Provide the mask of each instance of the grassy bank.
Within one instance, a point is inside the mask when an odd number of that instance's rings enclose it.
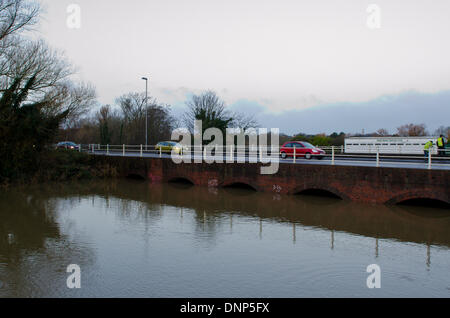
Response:
[[[115,168],[103,163],[99,163],[95,156],[91,156],[87,154],[71,150],[50,150],[41,154],[36,161],[36,165],[33,169],[20,173],[15,179],[3,178],[1,183],[3,187],[7,187],[13,184],[32,184],[55,181],[57,182],[79,180],[86,180],[100,178],[116,177],[117,173]]]

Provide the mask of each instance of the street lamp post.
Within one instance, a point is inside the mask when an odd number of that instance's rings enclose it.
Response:
[[[145,108],[146,106],[145,129],[145,140],[146,150],[149,150],[147,149],[148,145],[148,78],[144,77],[141,79],[146,81],[146,97],[145,101],[146,105]]]

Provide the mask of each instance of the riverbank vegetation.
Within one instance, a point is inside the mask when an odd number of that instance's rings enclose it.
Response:
[[[34,1],[18,0],[6,0],[0,2],[0,88],[1,92],[0,103],[0,182],[33,177],[36,169],[52,149],[51,145],[57,135],[59,127],[66,125],[87,113],[95,102],[96,93],[92,85],[73,80],[74,68],[66,59],[63,54],[51,48],[42,40],[36,40],[29,37],[29,32],[38,23],[40,11],[39,3]]]
[[[20,184],[31,183],[58,182],[76,180],[84,180],[108,178],[112,178],[117,177],[117,172],[115,168],[106,164],[102,164],[95,160],[97,157],[71,150],[58,149],[50,151],[42,152],[35,162],[36,166],[31,170],[29,170],[29,175],[19,174],[13,179],[7,180],[3,180],[3,185],[7,185],[11,183]]]

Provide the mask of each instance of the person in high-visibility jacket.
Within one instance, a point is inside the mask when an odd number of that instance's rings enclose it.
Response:
[[[427,142],[424,147],[424,152],[425,158],[428,158],[430,149],[431,148],[433,147],[433,140],[432,142],[431,140]]]
[[[438,155],[440,156],[444,156],[445,154],[445,146],[446,142],[444,137],[443,135],[439,135],[441,136],[437,139]]]

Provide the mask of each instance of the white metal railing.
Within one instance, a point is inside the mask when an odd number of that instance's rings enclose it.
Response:
[[[442,167],[446,168],[450,168],[450,148],[443,153],[435,150],[438,155],[433,154],[433,151],[429,151],[427,155],[410,155],[394,153],[385,154],[378,151],[374,153],[348,154],[343,146],[328,146],[318,147],[326,153],[313,153],[297,147],[291,148],[275,146],[238,146],[234,145],[218,146],[206,145],[208,146],[198,146],[184,147],[175,155],[182,156],[190,156],[193,158],[211,159],[208,154],[216,159],[221,157],[225,161],[229,161],[246,162],[247,158],[250,162],[266,162],[271,159],[280,157],[282,151],[286,153],[286,157],[281,159],[283,163],[296,163],[300,160],[304,162],[307,159],[321,159],[326,161],[333,166],[344,162],[359,163],[368,163],[373,162],[375,167],[380,167],[384,164],[418,165],[418,163],[429,169]],[[136,156],[140,157],[149,156],[162,158],[172,154],[172,150],[165,150],[157,145],[110,145],[91,144],[79,146],[79,151],[88,152],[92,154],[122,156]]]

